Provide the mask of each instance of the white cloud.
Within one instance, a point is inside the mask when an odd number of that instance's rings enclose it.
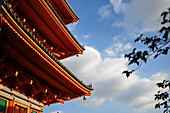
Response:
[[[170,2],[169,0],[136,0],[132,0],[128,3],[123,3],[122,0],[110,0],[110,1],[114,8],[114,11],[117,13],[122,13],[124,16],[124,20],[120,22],[115,22],[113,25],[113,26],[124,27],[128,30],[132,32],[140,32],[140,33],[144,32],[148,32],[158,30],[160,27],[161,19],[160,14],[164,11],[166,11],[169,6]]]
[[[110,0],[110,1],[113,6],[115,12],[118,13],[119,13],[122,3],[122,0]]]
[[[93,82],[98,79],[98,75],[96,75],[94,70],[96,70],[95,68],[93,69],[93,67],[99,67],[101,65],[102,61],[102,59],[100,53],[95,49],[91,47],[85,47],[86,50],[85,51],[83,55],[79,55],[79,57],[74,56],[66,59],[62,60],[63,63],[67,65],[67,67],[71,68],[72,72],[73,72],[80,77],[81,80],[85,80],[85,82],[91,82],[89,83]],[[77,66],[81,67],[82,68],[77,68]],[[82,74],[81,75],[81,76],[78,75]]]
[[[106,56],[110,56],[113,57],[118,55],[119,53],[120,55],[120,52],[131,49],[132,47],[133,46],[129,43],[125,44],[121,43],[117,43],[115,44],[114,44],[108,47],[104,50],[104,54],[105,52]]]
[[[90,38],[90,33],[88,33],[82,36],[84,37],[82,38],[86,39]]]
[[[123,0],[110,0],[111,5],[104,5],[99,9],[98,14],[100,15],[101,19],[107,19],[111,17],[115,17],[117,15],[113,16],[114,12],[119,15],[117,18],[117,20],[111,25],[114,27],[121,27],[126,28],[126,30],[132,33],[139,33],[156,31],[156,30],[160,29],[160,25],[161,21],[162,20],[160,16],[163,11],[166,11],[169,6],[170,2],[170,0],[132,0],[128,2],[123,2]],[[120,16],[121,14],[122,16]],[[123,16],[123,20],[122,19]],[[115,20],[114,18],[113,20]]]
[[[107,56],[116,56],[116,54],[112,49],[108,48],[106,48],[104,52],[105,52]]]
[[[112,6],[110,5],[106,5],[102,6],[99,10],[98,13],[100,16],[102,21],[102,19],[107,19],[111,17],[112,13]]]
[[[127,70],[126,62],[127,64],[127,60],[122,57],[116,58],[112,58],[108,57],[102,58],[100,53],[95,49],[91,47],[86,47],[86,50],[82,56],[69,58],[62,61],[65,65],[71,69],[80,79],[85,81],[85,83],[93,83],[93,88],[96,89],[92,92],[92,96],[88,97],[86,101],[84,101],[80,99],[75,103],[77,103],[84,106],[97,106],[102,105],[107,101],[111,102],[112,103],[122,103],[130,105],[133,109],[138,110],[144,110],[148,108],[153,108],[155,103],[154,99],[154,94],[157,93],[158,89],[155,84],[159,81],[160,81],[164,79],[169,75],[161,73],[158,73],[154,75],[149,78],[142,78],[134,74],[130,76],[131,77],[127,79],[124,75],[121,74],[123,70]]]
[[[76,28],[76,24],[77,26],[78,22],[73,22],[75,23],[71,23],[67,25],[67,27],[70,31],[74,31]]]

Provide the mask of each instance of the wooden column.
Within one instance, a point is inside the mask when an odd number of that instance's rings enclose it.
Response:
[[[31,109],[32,108],[28,107],[28,113],[31,113]]]
[[[8,106],[7,113],[13,113],[14,107],[14,101],[13,100],[9,100]]]
[[[26,102],[29,103],[29,107],[27,108],[28,112],[26,113],[31,113],[31,107],[30,106],[31,102],[30,101]]]

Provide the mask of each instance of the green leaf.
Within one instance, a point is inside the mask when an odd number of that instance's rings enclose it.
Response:
[[[164,20],[160,23],[162,24],[166,24],[168,22],[167,18],[166,20]]]
[[[125,54],[124,57],[127,58],[130,56],[127,54]]]
[[[160,49],[156,52],[160,52],[164,50]]]
[[[131,60],[128,65],[130,65],[135,62],[132,60]]]
[[[161,39],[160,38],[156,38],[155,37],[154,42],[160,42]]]
[[[165,39],[166,42],[168,38],[169,31],[166,31],[164,35],[163,34],[163,38]]]
[[[135,52],[136,48],[135,49],[134,47],[133,52]]]
[[[140,39],[143,35],[142,33],[140,36]]]
[[[150,38],[146,37],[145,40],[146,41],[142,44],[147,45],[152,41],[152,38]]]
[[[168,51],[167,49],[164,49],[162,53],[162,54],[167,55]]]
[[[160,103],[156,104],[155,106],[156,110],[158,107],[160,110]]]
[[[157,58],[159,54],[156,54],[154,57],[155,60]]]
[[[136,59],[136,61],[133,62],[136,63],[139,67],[139,63]]]
[[[144,51],[143,53],[144,57],[145,55],[149,55],[148,51]]]
[[[146,64],[147,60],[145,57],[144,57],[141,57],[141,61],[142,59]]]
[[[138,39],[135,39],[134,43],[138,41],[139,41],[140,37],[136,38]]]
[[[161,18],[162,16],[164,21],[166,17],[168,13],[168,12],[164,12],[161,14]]]
[[[127,71],[123,71],[122,74],[126,74],[127,79],[128,78],[132,72]]]
[[[141,57],[142,53],[143,52],[139,51],[135,54],[137,55],[137,59],[139,59]]]
[[[163,26],[160,30],[159,32],[162,33],[165,29],[166,31],[166,27]]]

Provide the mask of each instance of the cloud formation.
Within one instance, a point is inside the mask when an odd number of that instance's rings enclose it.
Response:
[[[114,12],[119,13],[121,9],[122,4],[122,0],[110,0],[110,2],[113,6]]]
[[[114,27],[120,27],[125,28],[130,32],[138,33],[155,31],[156,30],[160,29],[160,25],[161,21],[162,20],[160,16],[163,11],[166,11],[169,6],[170,2],[170,0],[132,0],[128,2],[123,2],[123,0],[110,0],[110,4],[102,6],[98,11],[102,13],[97,13],[102,17],[100,18],[104,19],[107,17],[112,17],[113,14],[118,15],[122,15],[120,19],[119,17],[112,25]],[[123,16],[123,20],[121,19]]]
[[[101,20],[110,18],[112,14],[112,10],[110,9],[112,9],[112,5],[106,5],[102,6],[99,10],[98,13],[101,18]]]
[[[73,22],[75,23],[68,24],[67,27],[70,31],[74,31],[76,28],[76,24],[77,26],[78,22]]]
[[[85,40],[89,38],[90,38],[90,33],[86,33],[88,34],[83,35],[83,37]]]
[[[158,90],[155,86],[156,83],[166,78],[168,75],[164,73],[158,73],[154,75],[153,75],[149,78],[142,78],[134,74],[129,78],[128,79],[124,76],[126,75],[121,75],[122,71],[127,69],[126,62],[127,64],[127,60],[122,57],[116,58],[106,57],[102,58],[100,52],[95,49],[91,47],[86,47],[86,50],[82,56],[69,58],[62,61],[62,62],[73,71],[80,79],[80,80],[84,80],[85,83],[90,84],[88,83],[93,83],[93,88],[96,89],[92,92],[92,96],[88,98],[87,98],[86,102],[81,99],[80,99],[75,103],[77,103],[84,106],[98,106],[102,105],[107,101],[111,103],[122,103],[130,105],[133,109],[138,110],[144,110],[148,108],[153,107],[155,103],[153,97],[154,99],[154,95]]]
[[[106,56],[114,57],[118,55],[119,54],[121,53],[119,52],[122,52],[126,50],[128,50],[132,48],[132,45],[130,43],[124,44],[119,42],[119,43],[114,44],[108,47],[104,50],[104,54],[106,54]]]
[[[158,30],[160,27],[161,19],[160,14],[164,11],[169,7],[170,1],[168,0],[148,0],[131,0],[131,2],[127,3],[123,3],[121,2],[119,9],[120,10],[121,10],[120,12],[124,14],[124,20],[121,22],[116,22],[112,25],[116,26],[125,27],[133,31],[140,32],[148,32]],[[113,1],[115,0],[111,0],[109,1]]]

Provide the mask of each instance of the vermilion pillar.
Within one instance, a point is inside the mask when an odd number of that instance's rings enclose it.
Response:
[[[7,113],[13,113],[14,107],[14,101],[13,100],[9,100],[8,105]]]

